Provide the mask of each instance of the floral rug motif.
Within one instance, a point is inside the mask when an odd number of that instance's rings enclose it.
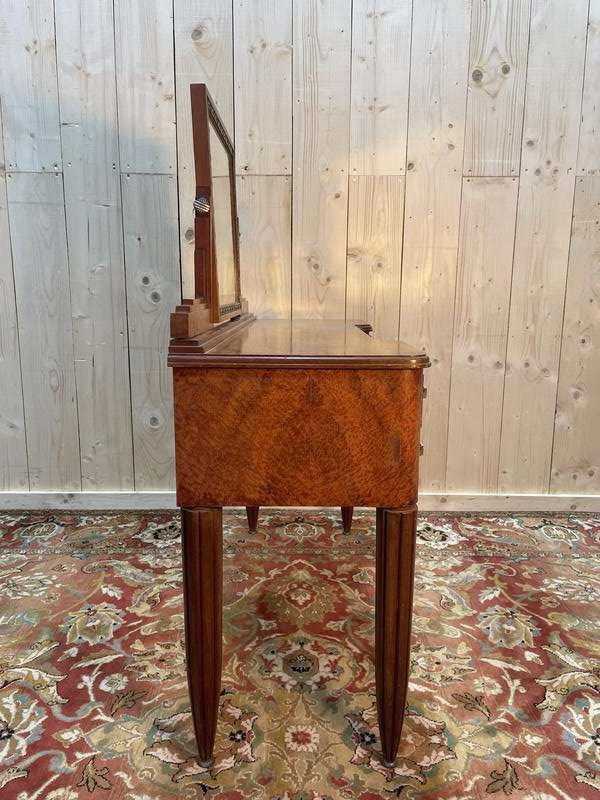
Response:
[[[272,800],[391,800],[395,798],[559,800],[600,799],[600,569],[600,516],[577,514],[546,519],[538,516],[427,515],[420,520],[408,709],[397,762],[391,769],[382,762],[374,701],[374,514],[357,512],[351,534],[344,536],[337,511],[266,510],[260,516],[258,533],[249,535],[243,512],[225,516],[224,665],[221,706],[214,761],[207,770],[197,764],[186,683],[178,516],[172,513],[20,513],[0,515],[0,796],[5,800],[165,800],[175,797]]]

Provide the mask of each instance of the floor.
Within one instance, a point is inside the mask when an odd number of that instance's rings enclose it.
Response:
[[[388,770],[381,761],[373,700],[374,516],[366,511],[357,514],[351,535],[343,535],[338,511],[265,510],[257,533],[249,536],[242,513],[225,516],[225,666],[215,762],[209,771],[196,765],[185,673],[178,519],[171,513],[22,513],[0,514],[0,786],[5,800],[161,800],[172,797],[283,800],[430,798],[457,800],[510,796],[524,800],[582,800],[600,797],[600,627],[598,623],[600,516],[426,515],[420,523],[408,713],[396,768]]]

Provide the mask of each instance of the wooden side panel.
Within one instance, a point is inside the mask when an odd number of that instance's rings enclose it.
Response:
[[[345,247],[347,228],[347,191],[349,132],[351,2],[334,0],[307,0],[294,5],[294,63],[293,86],[294,120],[294,180],[292,266],[293,316],[299,318],[342,318],[344,313],[345,285]]]
[[[177,113],[177,145],[179,197],[182,294],[185,299],[194,297],[193,263],[194,241],[193,206],[195,188],[190,96],[190,83],[206,83],[227,129],[234,137],[233,110],[233,25],[231,0],[174,0],[175,58]]]
[[[564,319],[552,466],[551,491],[561,493],[600,493],[600,274],[600,177],[577,178]]]
[[[404,507],[416,500],[423,370],[318,370],[318,374],[302,369],[262,369],[174,368],[177,451],[177,504],[188,506],[257,505],[336,505]],[[231,453],[232,438],[236,449],[235,459]]]
[[[257,317],[270,318],[289,318],[291,314],[291,179],[284,176],[248,176],[237,178],[237,196],[240,227],[241,292],[247,300],[250,308]]]
[[[175,96],[173,38],[173,0],[115,0],[115,41],[119,122],[119,146],[122,170],[128,172],[175,174],[176,168]]]
[[[466,178],[463,187],[452,363],[446,489],[451,492],[457,489],[481,492],[497,491],[505,359],[518,185],[517,178]]]
[[[412,0],[354,0],[352,8],[351,120],[350,125],[350,174],[365,175],[403,175],[405,171],[411,36]]]
[[[121,217],[112,2],[108,0],[79,0],[57,6],[56,22],[59,88],[65,170],[64,183],[77,399],[80,427],[82,490],[124,490],[133,488],[133,473],[125,285]]]
[[[2,247],[0,254],[0,491],[27,491],[29,487],[24,416],[21,383],[21,373],[12,254],[10,239],[6,185],[2,140],[0,135],[0,240]],[[2,129],[2,120],[0,107],[0,132]]]
[[[427,351],[433,364],[427,372],[428,399],[424,411],[422,489],[439,489],[444,485],[446,468],[447,430],[454,302],[464,139],[466,82],[470,17],[470,3],[452,0],[422,0],[414,5],[411,69],[402,284],[400,311],[400,338]]]
[[[53,0],[38,0],[34,2],[12,0],[2,3],[0,26],[0,94],[2,98],[4,147],[7,171],[28,171],[61,170],[60,132],[57,87]]]
[[[522,163],[514,260],[500,463],[499,490],[503,492],[515,491],[546,492],[549,486],[552,445],[551,432],[554,418],[563,311],[577,153],[588,5],[586,0],[557,5],[535,0],[532,4],[532,20]]]
[[[472,12],[470,54],[464,165],[464,175],[511,176],[519,173],[529,35],[530,0],[474,0]]]
[[[178,251],[176,178],[166,175],[124,175],[122,179],[123,213],[128,308],[135,485],[137,491],[166,490],[173,488],[174,468],[172,383],[167,361],[170,313],[178,301]]]
[[[577,175],[595,175],[600,174],[600,94],[598,88],[600,84],[600,0],[590,0],[583,94],[577,170]]]
[[[241,174],[282,175],[291,173],[292,167],[292,0],[239,0],[234,5],[234,26],[236,45],[234,50],[236,154],[236,171]]]
[[[17,305],[30,481],[31,490],[73,491],[81,489],[80,460],[76,395],[73,356],[73,345],[62,175],[21,173],[9,173],[7,183]]]
[[[395,339],[397,335],[400,288],[404,198],[404,177],[361,176],[350,178],[349,193],[346,319],[371,322],[375,337],[385,339]]]

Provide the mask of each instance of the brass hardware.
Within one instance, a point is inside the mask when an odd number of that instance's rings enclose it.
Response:
[[[199,197],[194,200],[193,205],[195,211],[200,214],[208,214],[210,211],[210,203],[207,197]]]
[[[427,387],[423,387],[423,398],[426,398],[427,396]]]
[[[422,456],[424,452],[424,448],[423,444],[420,444],[419,451],[420,456]]]

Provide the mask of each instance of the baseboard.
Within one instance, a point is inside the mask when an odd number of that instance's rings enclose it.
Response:
[[[600,512],[600,495],[519,494],[511,495],[489,494],[441,494],[422,492],[419,497],[419,507],[421,511],[434,512],[452,511],[457,512],[576,512]],[[176,508],[175,492],[77,492],[69,493],[47,492],[0,492],[0,509],[5,510],[99,510],[159,510]]]

